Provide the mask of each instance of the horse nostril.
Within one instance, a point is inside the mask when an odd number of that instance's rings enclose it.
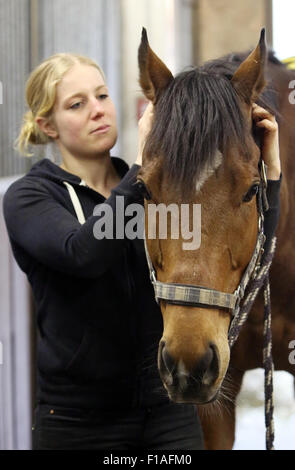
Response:
[[[168,349],[164,346],[162,350],[162,356],[163,362],[168,372],[172,375],[175,368],[175,362],[167,350]]]
[[[207,367],[204,373],[202,380],[203,385],[210,386],[215,382],[219,374],[219,361],[218,352],[216,347],[215,344],[211,343],[208,350],[206,354],[207,356]]]

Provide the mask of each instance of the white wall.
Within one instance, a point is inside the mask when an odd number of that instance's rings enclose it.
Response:
[[[30,291],[26,277],[17,265],[13,257],[8,238],[2,212],[2,206],[3,196],[8,187],[16,177],[0,179],[0,302],[0,340],[2,348],[2,360],[0,364],[0,450],[23,450],[30,449],[31,441],[31,387],[30,326],[31,322],[30,301]]]
[[[29,44],[29,0],[0,0],[0,79],[2,86],[2,94],[3,100],[0,106],[0,176],[6,176],[24,172],[29,168],[28,159],[21,158],[13,148],[13,144],[18,134],[23,110],[25,85],[24,78],[28,72],[29,68],[29,56],[28,52]]]
[[[273,8],[273,47],[276,53],[278,58],[282,60],[295,55],[294,27],[295,13],[295,0],[272,0]]]

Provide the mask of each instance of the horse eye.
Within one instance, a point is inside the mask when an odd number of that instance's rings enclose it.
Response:
[[[257,195],[259,187],[259,185],[260,184],[256,183],[252,185],[246,194],[243,199],[243,202],[250,202],[255,195]]]
[[[141,193],[144,198],[145,199],[150,200],[151,198],[151,194],[147,188],[145,184],[142,180],[138,180],[137,183],[138,189],[139,189]]]

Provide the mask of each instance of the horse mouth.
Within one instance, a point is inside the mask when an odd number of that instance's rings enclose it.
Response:
[[[208,389],[207,387],[200,387],[189,383],[189,377],[188,380],[188,385],[186,386],[175,384],[167,385],[167,377],[163,376],[160,374],[163,384],[168,394],[169,399],[174,403],[185,404],[205,405],[214,402],[218,398],[219,394],[219,389],[212,390],[212,388]]]

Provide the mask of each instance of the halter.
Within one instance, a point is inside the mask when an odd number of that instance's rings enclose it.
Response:
[[[229,345],[231,349],[237,339],[241,329],[247,318],[256,297],[261,287],[264,286],[264,300],[265,304],[263,361],[265,372],[265,412],[266,434],[266,446],[267,450],[273,450],[274,433],[273,424],[273,365],[271,349],[272,342],[271,331],[271,318],[270,303],[269,272],[275,248],[276,238],[272,239],[271,249],[261,264],[262,256],[264,252],[263,246],[266,239],[263,228],[264,216],[263,212],[269,209],[266,194],[267,182],[265,166],[261,158],[259,167],[260,173],[260,182],[257,195],[258,221],[258,234],[253,254],[239,284],[234,293],[227,293],[201,286],[173,283],[165,283],[157,281],[156,274],[148,250],[145,235],[144,242],[146,257],[150,275],[150,279],[153,286],[157,303],[162,299],[170,304],[207,308],[224,308],[230,310],[232,317],[228,335]]]

